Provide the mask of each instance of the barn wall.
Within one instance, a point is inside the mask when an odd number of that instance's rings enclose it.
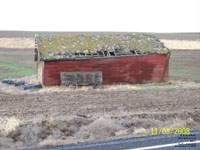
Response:
[[[60,76],[60,72],[64,72],[85,71],[102,71],[103,77],[103,84],[122,83],[126,82],[133,83],[142,83],[149,82],[160,81],[163,75],[164,67],[167,59],[167,55],[161,55],[155,54],[153,55],[128,56],[118,57],[114,57],[110,58],[106,57],[100,58],[94,58],[87,60],[81,60],[59,61],[55,61],[45,62],[44,75],[44,85],[48,86],[49,85],[60,85],[61,83]],[[167,64],[167,68],[164,77],[164,81],[168,80],[168,71],[169,69]]]
[[[41,81],[39,82],[43,84],[43,77],[44,73],[43,75],[44,69],[44,63],[45,62],[42,61],[38,62],[38,68],[37,72],[38,80]]]

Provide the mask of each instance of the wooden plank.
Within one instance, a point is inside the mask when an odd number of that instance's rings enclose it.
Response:
[[[38,74],[37,73],[38,79],[42,85],[43,83],[43,76],[44,62],[42,61],[41,60],[38,64],[38,68],[37,72]]]
[[[62,72],[60,73],[61,83],[62,86],[77,85],[101,85],[102,83],[102,72],[100,71],[84,71],[80,72]]]

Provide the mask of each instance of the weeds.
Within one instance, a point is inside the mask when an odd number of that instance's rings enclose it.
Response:
[[[3,135],[7,135],[12,132],[16,130],[22,122],[18,119],[14,117],[0,117],[0,136],[1,134]]]
[[[8,147],[15,146],[13,147],[32,146],[51,146],[71,144],[75,144],[79,142],[89,141],[94,140],[101,140],[116,136],[132,135],[133,136],[150,134],[150,128],[161,128],[165,127],[172,128],[193,127],[198,126],[197,122],[196,122],[190,117],[184,121],[179,118],[173,120],[167,119],[165,121],[161,120],[156,120],[154,115],[148,119],[143,118],[140,116],[127,115],[125,116],[119,116],[111,117],[113,116],[89,117],[78,117],[80,116],[67,117],[63,116],[58,118],[54,117],[47,118],[38,116],[31,121],[25,123],[19,120],[14,117],[6,118],[8,117],[1,117],[0,136],[0,146],[4,147]]]

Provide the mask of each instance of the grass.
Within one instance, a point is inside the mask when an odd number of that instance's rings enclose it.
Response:
[[[175,89],[177,88],[174,86],[170,86],[168,87],[150,87],[145,89],[150,90],[162,90],[160,89],[164,90],[168,90]]]
[[[194,49],[199,50],[200,48],[200,41],[192,41],[182,40],[184,41],[178,40],[168,40],[164,39],[160,41],[163,42],[165,46],[169,48],[170,49],[177,49],[182,50],[180,49],[185,49],[189,50],[187,49],[194,50]]]
[[[0,38],[0,44],[1,48],[11,48],[15,49],[13,48],[21,49],[34,48],[35,44],[34,46],[34,38],[23,38],[17,37],[19,38],[14,37],[12,38]]]
[[[0,123],[1,121],[0,128],[0,134],[7,135],[11,132],[15,131],[16,129],[17,128],[18,128],[21,122],[20,120],[14,117],[0,117]]]
[[[13,78],[22,77],[35,74],[36,72],[36,68],[35,66],[31,64],[27,64],[25,63],[23,64],[16,61],[15,63],[13,60],[13,62],[2,60],[0,62],[0,67],[4,69],[1,69],[0,72],[0,79],[9,78]]]

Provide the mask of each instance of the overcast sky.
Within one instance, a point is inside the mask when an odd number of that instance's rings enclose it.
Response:
[[[14,30],[37,31],[119,31],[142,32],[200,32],[200,0],[0,0],[0,30]]]

